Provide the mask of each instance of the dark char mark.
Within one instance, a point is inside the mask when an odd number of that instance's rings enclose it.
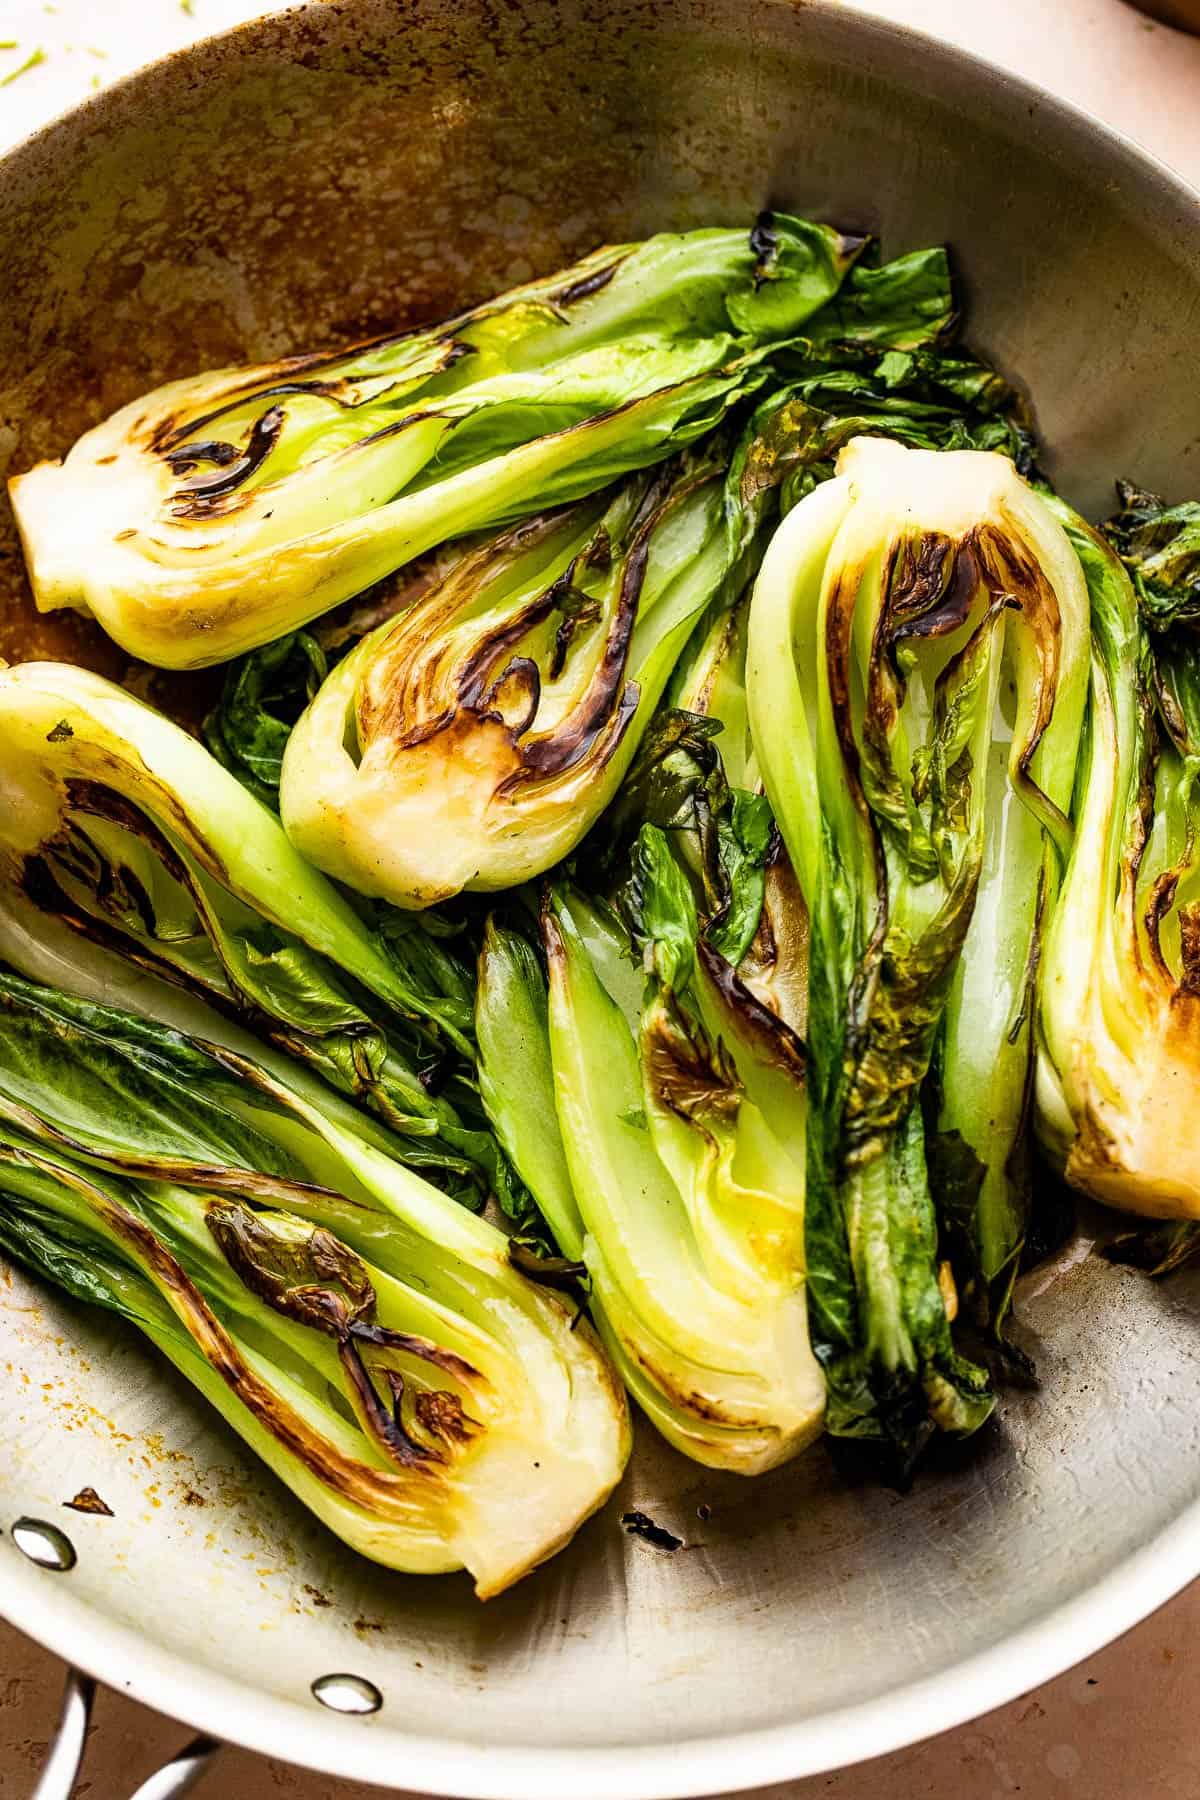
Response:
[[[629,1535],[638,1537],[663,1551],[674,1552],[683,1546],[683,1540],[667,1529],[657,1524],[645,1513],[639,1510],[633,1510],[622,1515],[621,1523]]]
[[[554,294],[551,299],[555,305],[566,307],[576,303],[604,289],[612,280],[623,258],[617,258],[611,263],[565,287]]]
[[[231,444],[219,446],[214,442],[185,445],[167,456],[173,470],[194,465],[200,458],[198,452],[219,451],[206,459],[218,463],[218,472],[211,474],[197,474],[181,483],[183,498],[176,512],[183,516],[197,504],[222,497],[232,492],[254,475],[277,443],[284,425],[285,411],[280,405],[272,405],[252,426],[245,451],[239,454]]]

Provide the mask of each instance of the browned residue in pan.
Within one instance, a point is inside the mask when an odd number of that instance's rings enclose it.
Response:
[[[76,1512],[98,1516],[111,1517],[115,1516],[112,1510],[92,1486],[85,1486],[78,1491],[74,1498],[63,1503],[65,1507]]]

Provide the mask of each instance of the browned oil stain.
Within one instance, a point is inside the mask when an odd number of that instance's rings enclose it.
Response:
[[[82,1513],[106,1517],[114,1517],[113,1510],[91,1486],[85,1486],[76,1493],[73,1499],[63,1502],[64,1507]]]
[[[195,1510],[216,1502],[228,1510],[243,1513],[255,1494],[252,1477],[217,1467],[201,1470],[190,1453],[169,1445],[160,1430],[146,1429],[136,1433],[123,1429],[108,1414],[85,1398],[81,1380],[92,1372],[93,1362],[59,1332],[41,1331],[42,1343],[53,1347],[64,1360],[63,1374],[37,1385],[42,1403],[51,1410],[57,1431],[94,1438],[120,1452],[128,1469],[140,1477],[157,1473],[166,1481],[172,1496],[182,1505]],[[162,1479],[150,1482],[144,1491],[151,1505],[162,1504]],[[239,1526],[247,1535],[268,1540],[252,1520],[242,1519]],[[7,1360],[3,1368],[10,1378],[20,1374],[30,1386],[26,1373]],[[42,1323],[39,1308],[26,1309],[35,1328]],[[210,1532],[207,1547],[212,1549],[216,1543]],[[217,1490],[205,1494],[203,1487]]]

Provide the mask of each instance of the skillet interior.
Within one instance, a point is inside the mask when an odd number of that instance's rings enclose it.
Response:
[[[1061,485],[1085,508],[1101,510],[1116,472],[1179,495],[1200,488],[1200,440],[1190,353],[1200,304],[1200,205],[1153,166],[1034,92],[943,50],[840,10],[747,0],[357,0],[298,11],[209,43],[118,86],[7,158],[0,190],[0,454],[13,470],[66,447],[85,426],[168,374],[350,338],[440,313],[609,240],[668,226],[741,221],[767,201],[883,231],[887,251],[948,239],[963,270],[974,343],[1030,387]],[[1012,1694],[1105,1636],[1103,1604],[1071,1638],[989,1663],[982,1689],[953,1671],[1109,1579],[1111,1632],[1137,1614],[1111,1585],[1140,1551],[1147,1606],[1200,1570],[1197,1333],[1200,1275],[1161,1289],[1090,1259],[1067,1259],[1019,1302],[1045,1381],[1040,1394],[1012,1397],[974,1455],[923,1474],[905,1499],[837,1474],[824,1450],[752,1486],[703,1474],[644,1439],[623,1493],[556,1564],[483,1610],[462,1581],[386,1577],[340,1552],[129,1335],[13,1277],[0,1312],[1,1524],[25,1512],[67,1523],[81,1558],[66,1580],[30,1570],[4,1540],[4,1607],[17,1621],[163,1706],[280,1753],[394,1785],[481,1794],[691,1794],[854,1759]],[[7,517],[0,561],[0,655],[65,654],[120,675],[126,664],[92,629],[63,615],[33,622]],[[371,1722],[331,1720],[307,1698],[311,1679],[336,1667],[367,1674],[385,1693],[384,1711]],[[622,1534],[619,1513],[635,1504],[678,1531],[688,1548],[668,1557]],[[86,1483],[100,1490],[116,1518],[64,1515],[60,1505]],[[185,713],[204,703],[203,678],[185,677],[158,691]]]

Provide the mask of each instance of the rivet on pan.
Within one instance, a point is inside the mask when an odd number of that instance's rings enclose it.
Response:
[[[77,1559],[75,1548],[64,1532],[56,1525],[28,1517],[21,1517],[11,1527],[12,1540],[25,1556],[40,1567],[59,1572],[67,1572],[75,1566]]]
[[[320,1703],[333,1710],[347,1714],[370,1714],[379,1711],[384,1701],[380,1691],[372,1682],[350,1673],[332,1673],[316,1678],[311,1685],[311,1692]]]

